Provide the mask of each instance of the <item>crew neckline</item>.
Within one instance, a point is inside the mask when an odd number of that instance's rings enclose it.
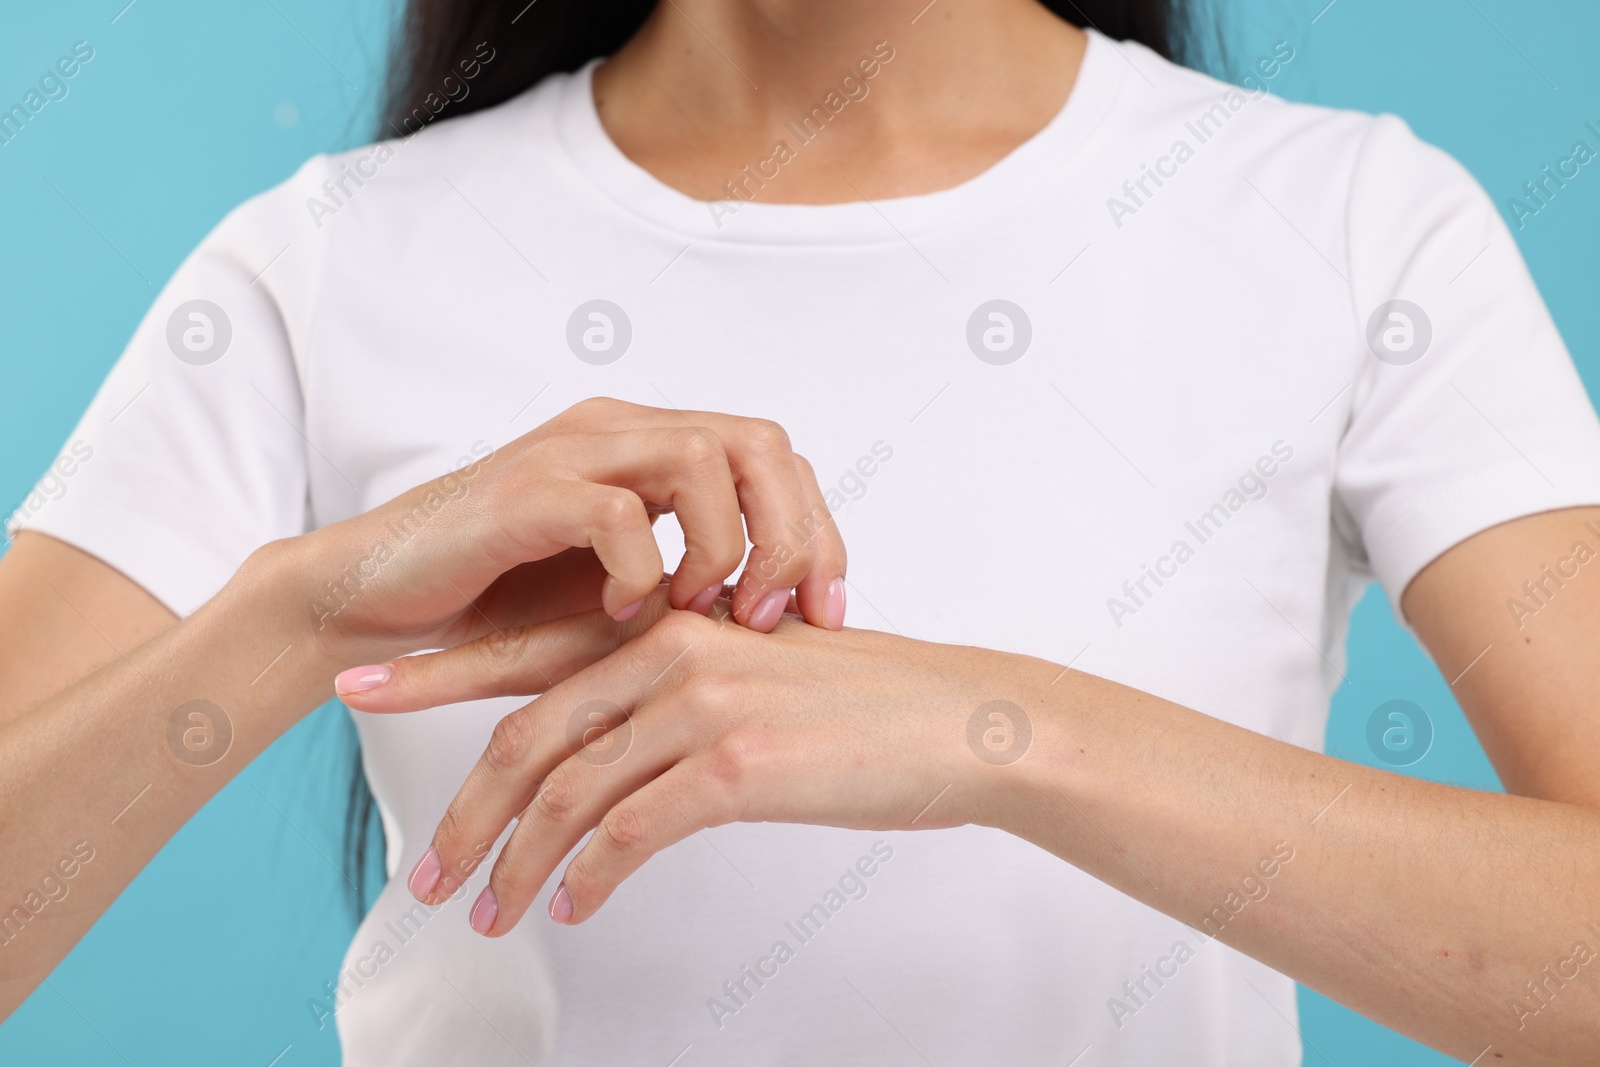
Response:
[[[1065,103],[1044,127],[979,174],[957,185],[927,193],[881,200],[815,204],[791,204],[739,200],[731,214],[720,206],[729,202],[697,200],[668,185],[627,157],[605,131],[594,101],[592,75],[602,60],[595,58],[567,78],[558,102],[557,126],[561,146],[587,182],[627,212],[691,239],[728,243],[801,244],[868,244],[900,241],[1014,205],[1017,195],[1064,166],[1106,113],[1121,84],[1125,64],[1116,62],[1117,43],[1089,28],[1083,60]]]

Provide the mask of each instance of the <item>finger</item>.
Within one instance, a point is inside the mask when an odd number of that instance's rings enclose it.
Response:
[[[498,839],[505,827],[529,805],[540,783],[553,768],[584,746],[598,744],[613,726],[629,720],[653,682],[670,666],[685,657],[695,638],[703,638],[712,623],[689,612],[669,612],[659,623],[596,663],[552,688],[546,695],[506,715],[496,725],[485,750],[444,813],[418,870],[471,872],[477,861],[473,850]],[[419,900],[433,904],[440,898],[434,883],[412,879],[409,885]]]
[[[738,770],[722,754],[714,753],[686,758],[624,796],[600,816],[594,834],[569,864],[548,908],[551,919],[561,924],[577,924],[594,915],[620,884],[653,855],[703,829],[736,821],[741,807],[736,788]]]
[[[640,734],[631,720],[595,724],[601,735],[551,770],[544,778],[495,861],[487,884],[468,913],[473,930],[487,936],[499,936],[516,927],[558,864],[615,804],[646,784],[681,757],[678,747],[684,731],[673,728],[673,719],[654,718],[657,733],[648,739]]]
[[[509,713],[496,724],[486,749],[446,809],[432,837],[430,846],[409,877],[407,886],[418,900],[430,904],[440,903],[449,896],[448,888],[437,883],[439,870],[458,872],[459,882],[469,878],[491,845],[530,802],[545,774],[567,753],[564,724],[553,717],[539,714],[542,698]]]
[[[335,692],[349,707],[368,713],[410,712],[465,701],[512,695],[529,696],[540,694],[607,655],[648,628],[668,610],[665,588],[658,587],[635,616],[620,624],[598,609],[539,624],[506,627],[450,649],[347,670],[335,678]]]
[[[600,600],[606,612],[621,621],[631,616],[663,578],[663,563],[644,501],[629,489],[574,479],[547,483],[521,502],[521,513],[510,520],[539,531],[539,539],[567,546],[592,548],[607,573]]]
[[[551,423],[555,426],[618,429],[673,425],[711,427],[725,449],[752,546],[733,598],[735,620],[762,632],[770,631],[781,617],[788,594],[810,572],[819,530],[832,521],[825,504],[809,502],[792,461],[794,455],[786,432],[776,422],[702,411],[652,408],[607,398],[592,398],[574,406]],[[823,581],[825,604],[826,590],[835,574]],[[826,624],[825,608],[822,617],[811,621]]]
[[[712,420],[727,448],[751,546],[743,573],[736,585],[732,602],[735,620],[760,632],[771,631],[781,616],[790,592],[811,569],[817,528],[829,519],[826,507],[814,514],[801,485],[787,434],[778,424],[764,420],[724,418],[734,423],[727,428]]]
[[[630,488],[648,502],[670,505],[683,530],[685,553],[671,580],[671,603],[682,609],[708,589],[719,587],[738,567],[744,556],[745,534],[733,473],[716,431],[707,427],[683,425],[607,433],[570,435],[562,442],[574,450],[574,471],[588,480]]]
[[[814,625],[834,630],[842,629],[845,615],[845,594],[846,550],[809,461],[797,454],[794,459],[798,478],[809,507],[809,514],[826,517],[817,531],[812,566],[796,587],[795,601],[801,615]]]

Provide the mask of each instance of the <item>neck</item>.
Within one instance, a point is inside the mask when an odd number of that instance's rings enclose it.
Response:
[[[743,168],[788,150],[782,180],[766,184],[759,199],[771,202],[818,203],[912,195],[952,186],[981,172],[1042,128],[1061,108],[1075,79],[1084,49],[1084,35],[1032,0],[744,0],[663,0],[637,35],[595,73],[595,100],[607,132],[626,155],[664,182],[697,199],[724,199]]]

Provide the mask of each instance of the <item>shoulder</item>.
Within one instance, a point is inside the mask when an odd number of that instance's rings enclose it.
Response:
[[[435,118],[423,125],[418,108],[413,117],[401,120],[397,136],[345,152],[321,157],[318,187],[304,192],[320,194],[321,205],[308,204],[304,210],[326,220],[353,208],[355,213],[409,212],[435,198],[455,196],[450,186],[463,187],[488,170],[503,173],[510,169],[534,182],[559,156],[559,106],[574,76],[556,73],[508,101],[463,115],[451,115],[449,98],[440,98]]]
[[[518,194],[536,199],[548,183],[540,175],[558,172],[556,102],[570,75],[556,75],[503,104],[451,118],[446,107],[431,123],[403,136],[308,159],[289,178],[235,206],[211,231],[185,261],[168,286],[173,289],[228,293],[233,304],[264,300],[276,316],[298,360],[309,348],[320,309],[328,307],[330,286],[341,299],[383,274],[424,273],[463,249],[463,234],[486,215],[499,220],[515,207]],[[498,230],[493,222],[486,229],[490,240]]]
[[[1421,139],[1401,117],[1286,100],[1275,92],[1286,71],[1303,60],[1293,43],[1281,40],[1252,54],[1230,56],[1230,81],[1184,67],[1136,43],[1100,39],[1116,51],[1124,69],[1118,101],[1121,122],[1136,136],[1186,142],[1195,153],[1215,154],[1224,169],[1301,179],[1309,189],[1350,191],[1366,174],[1377,173],[1403,184],[1473,182],[1463,166],[1443,150]]]
[[[1494,228],[1495,206],[1473,176],[1447,152],[1421,139],[1400,116],[1287,101],[1273,91],[1299,56],[1292,45],[1283,41],[1234,63],[1236,83],[1182,67],[1137,44],[1099,39],[1102,65],[1117,78],[1115,104],[1102,139],[1114,161],[1108,212],[1117,228],[1151,202],[1175,200],[1167,214],[1209,235],[1216,229],[1308,243],[1337,270],[1362,276],[1374,261],[1404,258],[1415,246],[1443,234],[1481,249],[1483,234]],[[1155,193],[1173,182],[1187,188],[1182,194]]]
[[[532,180],[553,161],[558,137],[558,106],[572,74],[555,74],[508,101],[477,111],[452,116],[451,107],[469,96],[471,90],[453,99],[442,94],[428,97],[427,107],[419,106],[412,116],[388,121],[396,136],[343,151],[312,156],[290,178],[239,205],[218,229],[239,237],[262,229],[280,237],[348,228],[355,219],[415,217],[432,203],[449,197],[487,170],[502,172],[511,167]]]

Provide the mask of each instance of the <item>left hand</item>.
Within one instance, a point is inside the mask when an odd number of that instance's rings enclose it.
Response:
[[[368,712],[405,712],[468,699],[547,692],[499,721],[482,757],[450,805],[408,884],[419,901],[439,904],[458,889],[510,822],[518,821],[470,914],[474,930],[495,937],[514,927],[555,868],[590,829],[597,831],[570,863],[549,908],[555,922],[578,923],[593,915],[619,884],[655,853],[704,828],[735,822],[776,821],[877,829],[938,828],[993,820],[993,788],[1015,760],[993,757],[995,739],[1027,742],[1028,731],[1006,734],[1028,716],[1016,704],[985,706],[998,698],[1018,698],[1024,657],[861,630],[825,631],[786,616],[768,636],[728,624],[725,601],[708,616],[669,608],[659,591],[633,620],[619,624],[598,610],[500,634],[447,651],[395,660],[387,683],[343,698],[351,707]]]

